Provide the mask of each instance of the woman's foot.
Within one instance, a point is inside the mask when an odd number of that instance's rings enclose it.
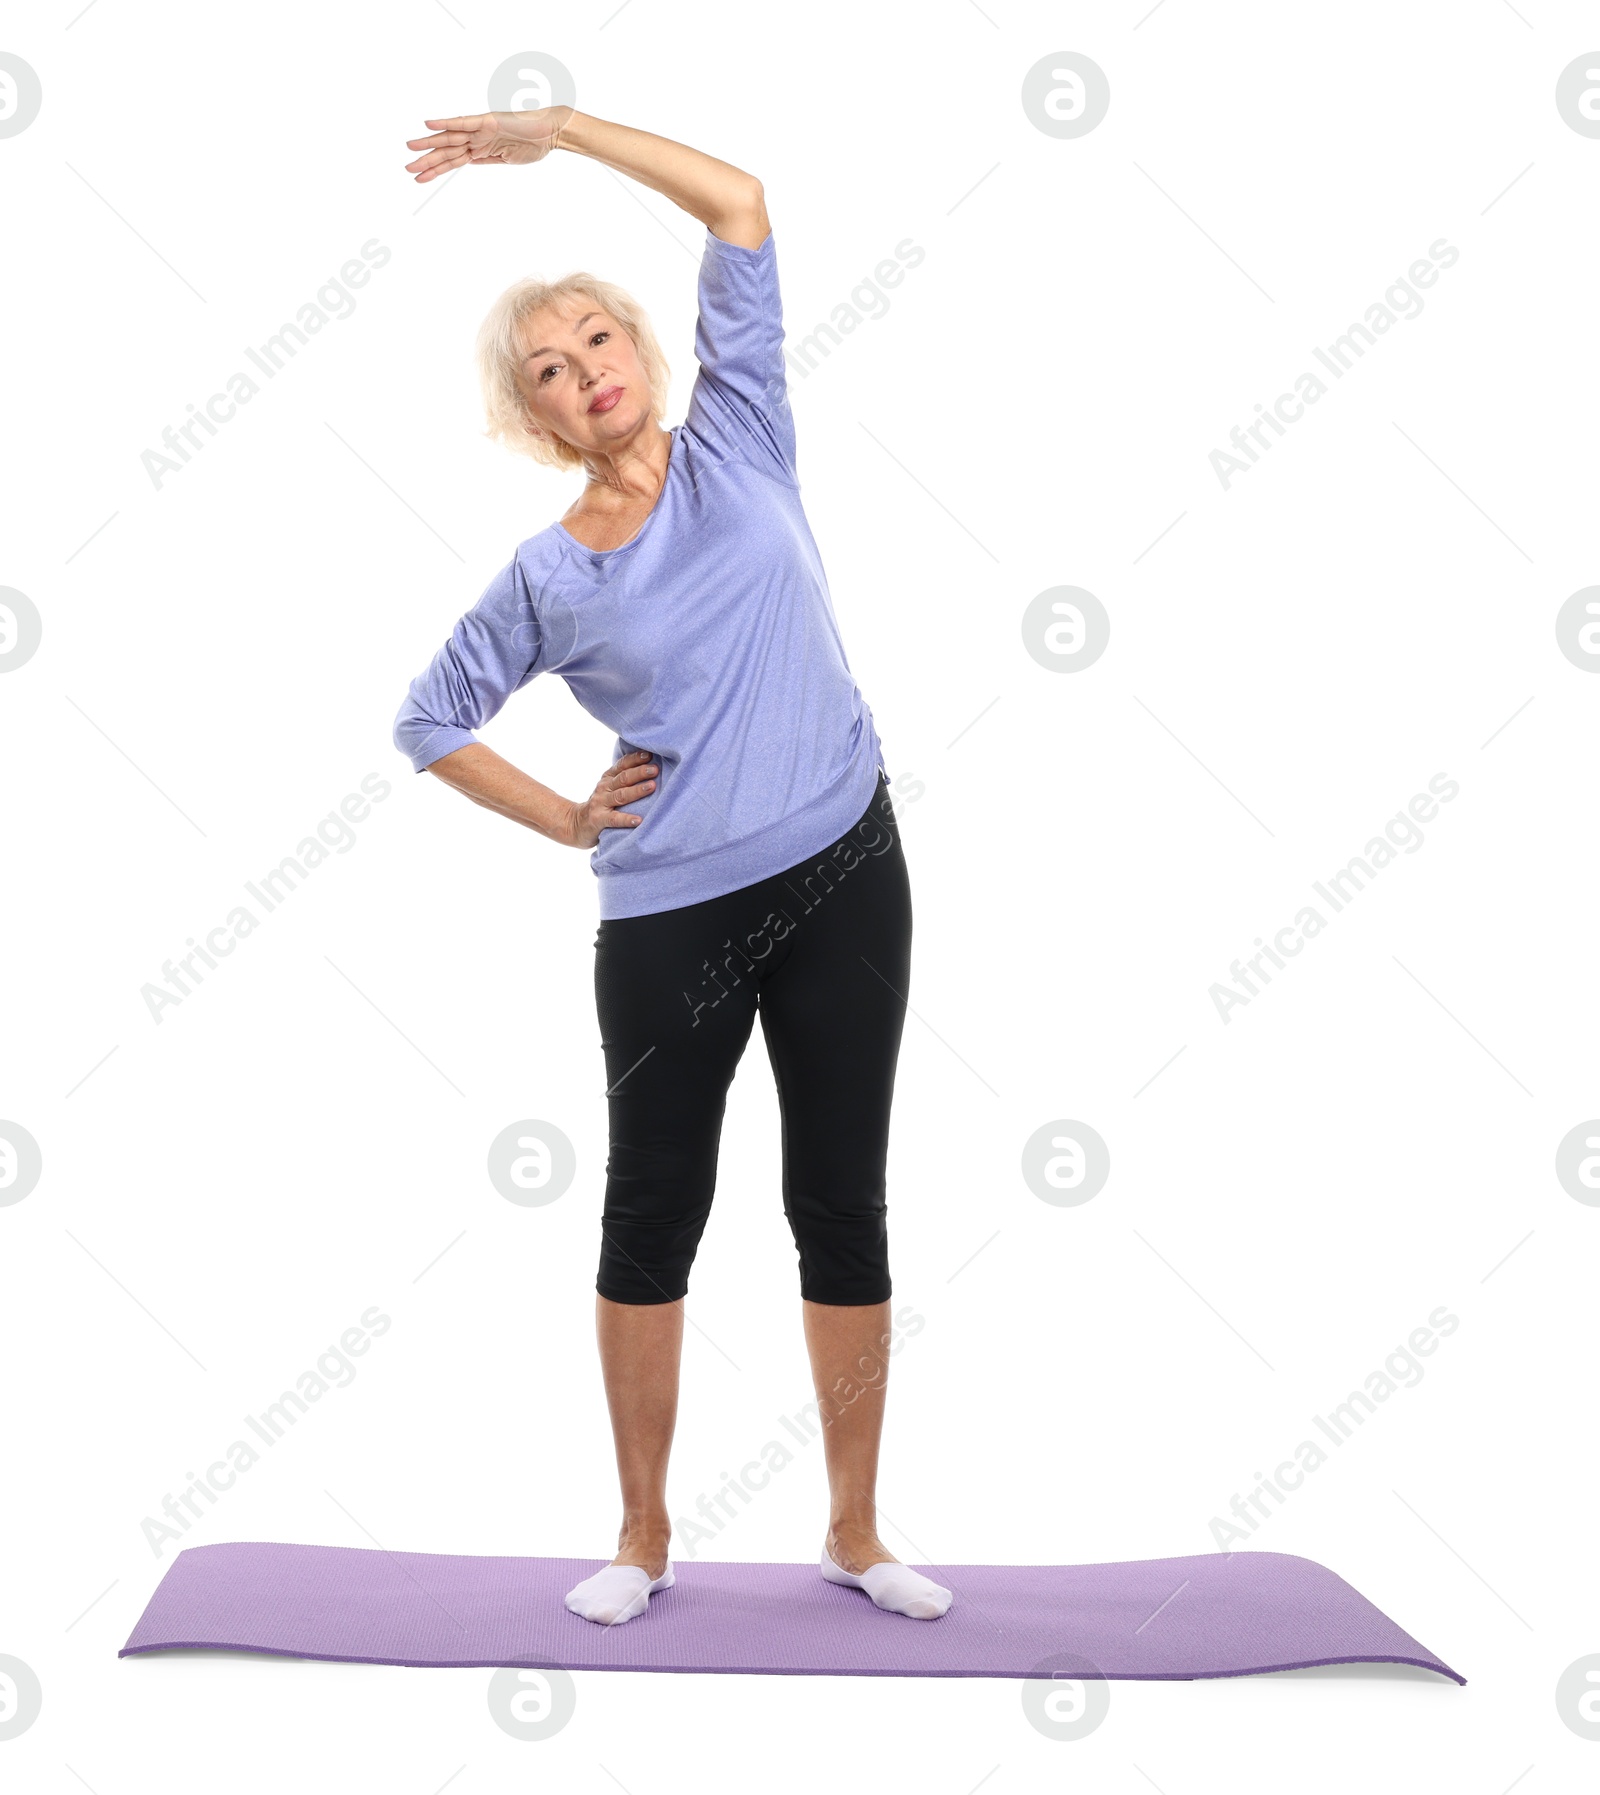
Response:
[[[669,1526],[631,1532],[624,1527],[623,1541],[613,1561],[566,1593],[565,1604],[570,1611],[603,1626],[620,1624],[644,1614],[652,1594],[671,1586],[675,1580],[668,1556]]]
[[[566,1608],[583,1618],[607,1626],[623,1623],[644,1614],[652,1594],[673,1584],[674,1578],[670,1565],[666,1564],[662,1577],[652,1579],[638,1566],[612,1563],[577,1585],[565,1597]]]
[[[872,1530],[830,1527],[820,1561],[821,1574],[828,1581],[864,1590],[878,1608],[919,1619],[938,1619],[948,1610],[954,1597],[951,1591],[896,1560]]]

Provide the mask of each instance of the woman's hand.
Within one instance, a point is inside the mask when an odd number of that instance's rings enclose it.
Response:
[[[408,141],[407,147],[428,152],[405,167],[422,184],[470,163],[527,164],[541,160],[557,147],[559,134],[574,112],[570,106],[556,106],[521,112],[498,112],[424,121],[435,135]]]
[[[619,808],[624,804],[640,799],[655,789],[658,768],[646,751],[634,751],[623,757],[603,774],[591,798],[574,805],[570,836],[571,846],[590,849],[597,845],[601,830],[609,828],[631,828],[641,823],[645,818]]]

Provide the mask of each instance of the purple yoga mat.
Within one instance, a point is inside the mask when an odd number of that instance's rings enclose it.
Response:
[[[1333,1572],[1299,1555],[1251,1552],[1076,1566],[918,1566],[954,1592],[952,1609],[934,1622],[879,1611],[862,1591],[825,1582],[813,1564],[675,1562],[676,1584],[653,1597],[643,1617],[609,1628],[566,1611],[562,1595],[605,1560],[458,1556],[284,1543],[231,1543],[186,1548],[173,1560],[119,1656],[183,1647],[239,1649],[305,1658],[427,1667],[513,1667],[715,1673],[1047,1677],[1046,1661],[1067,1656],[1086,1661],[1106,1679],[1193,1679],[1352,1662],[1412,1664],[1466,1682]]]

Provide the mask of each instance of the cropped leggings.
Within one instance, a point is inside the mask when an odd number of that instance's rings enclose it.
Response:
[[[726,1095],[759,1013],[782,1116],[783,1208],[797,1248],[802,1298],[825,1304],[868,1305],[889,1299],[885,1171],[893,1087],[908,993],[912,924],[908,874],[886,781],[880,770],[876,794],[859,821],[833,843],[783,872],[728,894],[667,911],[601,922],[596,940],[595,989],[608,1084],[609,1149],[597,1291],[618,1303],[657,1304],[682,1299],[713,1199]]]

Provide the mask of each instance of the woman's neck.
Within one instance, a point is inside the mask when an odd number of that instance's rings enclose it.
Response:
[[[664,482],[671,451],[671,434],[649,419],[647,436],[644,431],[609,455],[586,459],[587,483],[582,502],[604,506],[617,504],[626,505],[641,499],[654,501]]]

